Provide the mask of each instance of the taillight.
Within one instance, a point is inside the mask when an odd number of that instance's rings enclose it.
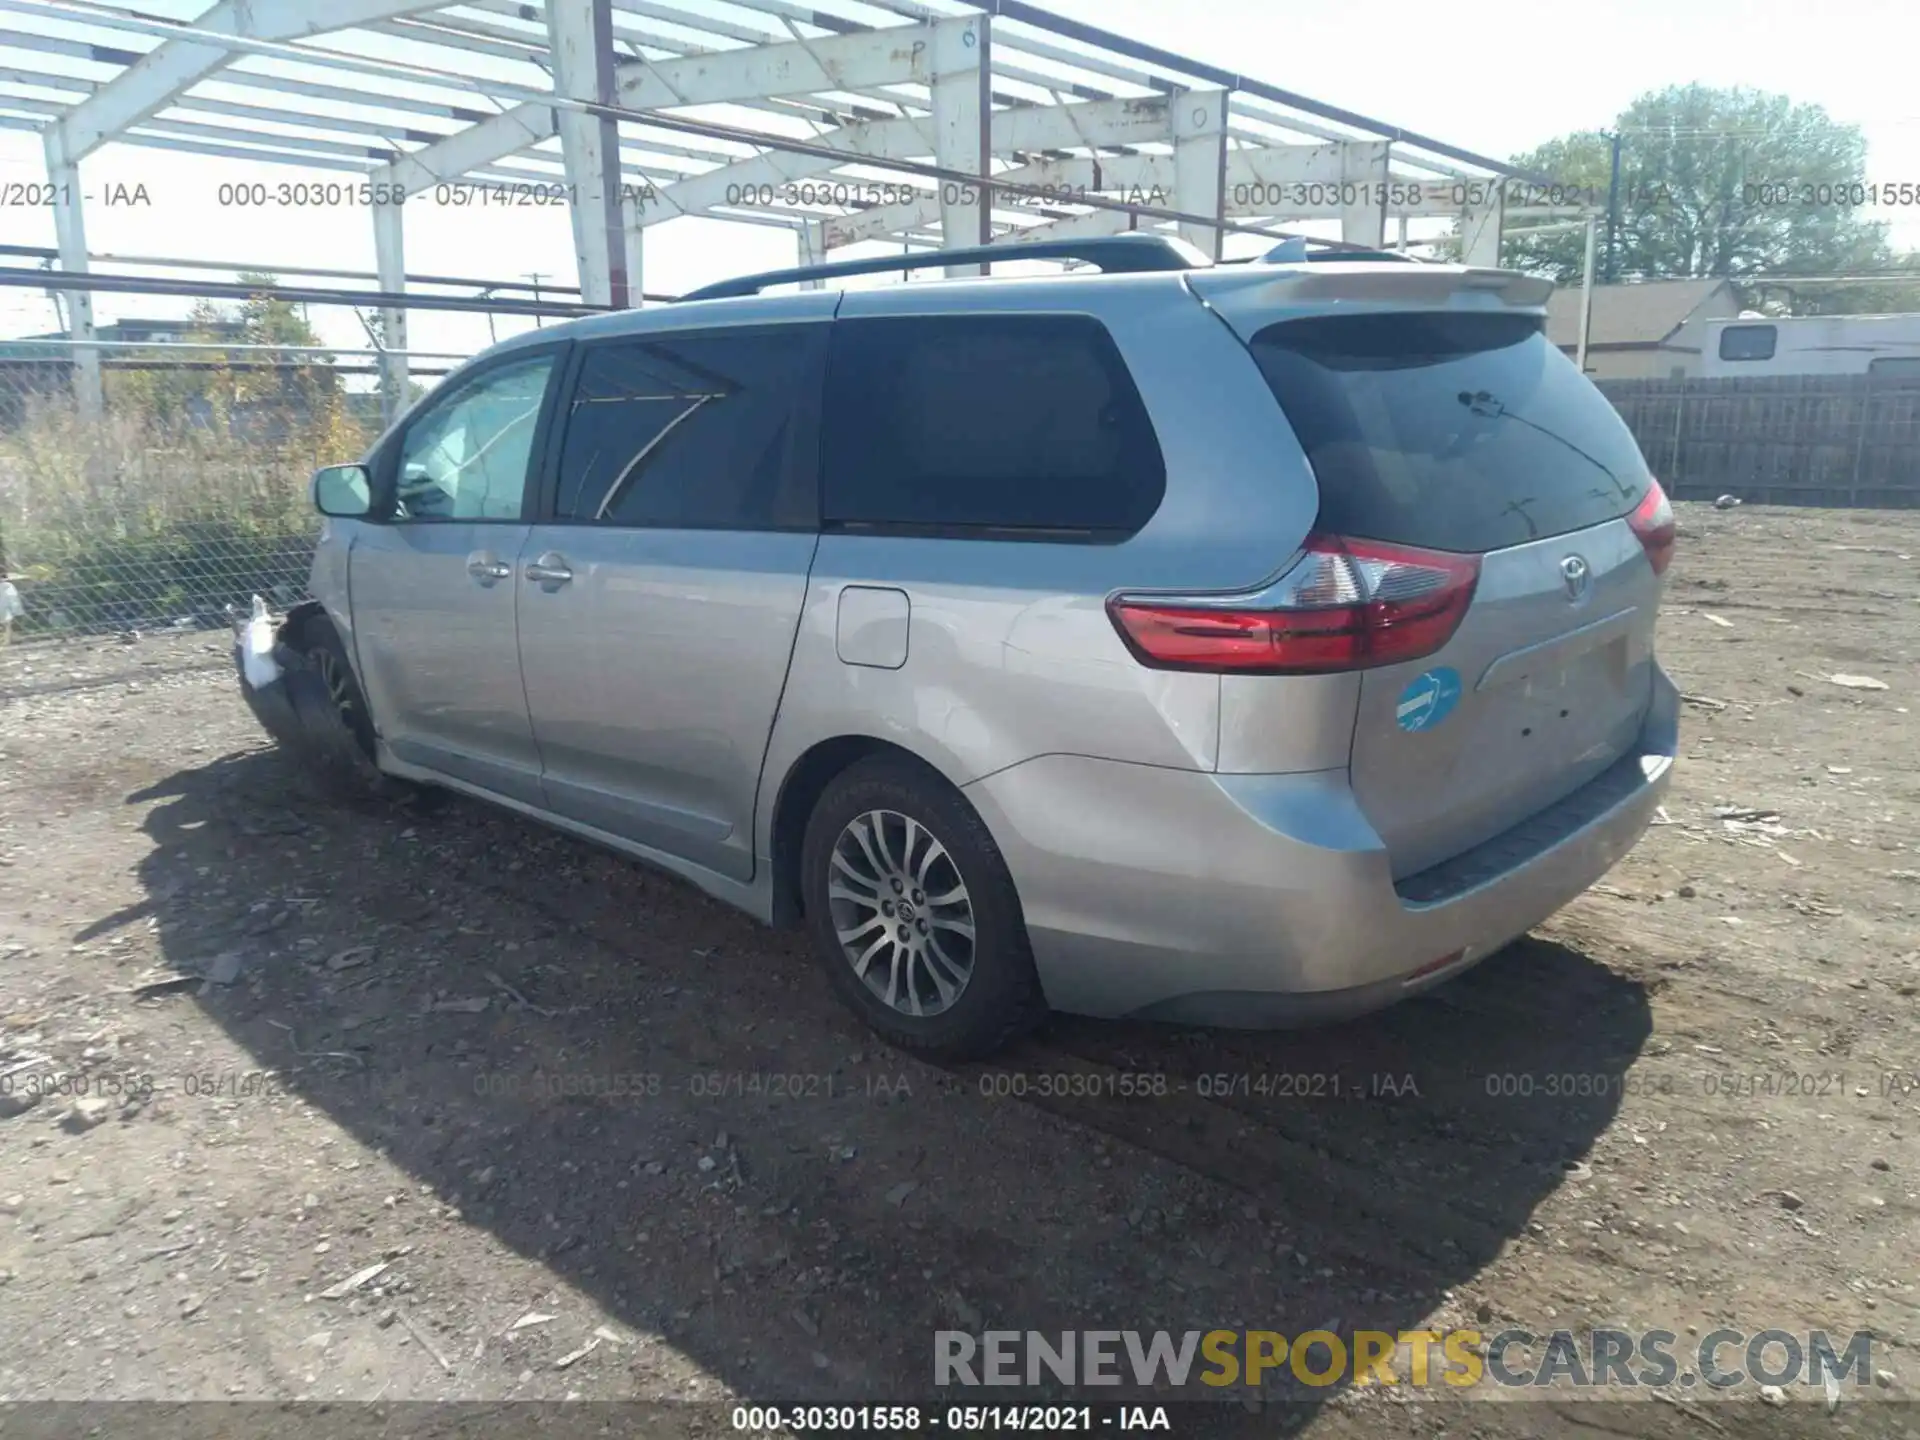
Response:
[[[1647,493],[1629,517],[1629,524],[1640,540],[1655,574],[1663,574],[1672,560],[1676,542],[1677,527],[1674,512],[1666,494],[1657,480],[1650,480]]]
[[[1219,602],[1120,597],[1108,603],[1110,614],[1123,639],[1143,663],[1159,668],[1235,673],[1306,674],[1357,670],[1421,658],[1441,648],[1450,639],[1468,608],[1479,574],[1479,557],[1318,534],[1308,537],[1301,560],[1259,595]]]

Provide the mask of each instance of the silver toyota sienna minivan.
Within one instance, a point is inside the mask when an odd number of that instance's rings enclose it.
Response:
[[[857,264],[730,282],[708,297],[537,330],[499,344],[449,377],[354,465],[323,469],[313,487],[324,521],[307,601],[278,625],[279,680],[242,688],[269,731],[313,761],[377,786],[424,782],[482,797],[662,866],[766,922],[803,924],[841,997],[892,1044],[947,1058],[990,1052],[1048,1010],[1243,1027],[1352,1016],[1444,981],[1521,935],[1602,876],[1640,836],[1670,780],[1678,695],[1654,658],[1655,615],[1676,532],[1668,501],[1609,403],[1544,336],[1546,282],[1514,273],[1370,258],[1206,265],[1173,243],[1139,235],[1078,247],[1102,272],[758,293],[780,282],[874,268]]]

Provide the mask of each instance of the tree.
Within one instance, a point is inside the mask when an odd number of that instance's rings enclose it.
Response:
[[[247,350],[172,352],[162,345],[128,354],[136,366],[117,374],[110,394],[122,403],[133,402],[164,423],[226,423],[234,407],[275,403],[313,415],[330,407],[339,390],[339,377],[323,357]],[[203,298],[191,308],[184,340],[198,345],[319,346],[322,341],[295,304],[256,292],[231,311]],[[263,272],[240,272],[239,282],[265,291],[278,285],[277,277]]]
[[[338,377],[325,359],[319,356],[243,351],[236,358],[245,363],[235,371],[234,395],[239,400],[284,400],[316,408],[338,392]],[[241,343],[258,346],[316,347],[323,343],[296,304],[258,292],[242,302],[237,313]],[[240,272],[238,282],[266,291],[278,285],[277,277],[263,272]]]
[[[1613,125],[1622,142],[1614,274],[1620,280],[1795,273],[1885,272],[1897,266],[1883,224],[1859,218],[1868,200],[1865,139],[1857,127],[1835,121],[1822,107],[1747,88],[1718,89],[1696,84],[1647,93],[1631,103]],[[1517,165],[1606,200],[1610,175],[1610,132],[1586,131],[1560,137],[1514,159]],[[1502,263],[1577,284],[1582,276],[1584,236],[1573,232],[1509,240]],[[1805,291],[1808,301],[1830,309],[1845,291]],[[1599,275],[1606,275],[1603,231]]]
[[[1790,279],[1753,282],[1739,287],[1748,305],[1770,314],[1793,315],[1902,313],[1920,310],[1920,253],[1907,252],[1875,272],[1875,278],[1854,280],[1844,284],[1797,283]]]

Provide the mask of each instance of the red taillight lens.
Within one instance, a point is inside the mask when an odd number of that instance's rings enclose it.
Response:
[[[1666,494],[1657,480],[1650,480],[1649,488],[1643,499],[1629,517],[1629,524],[1640,540],[1655,574],[1663,574],[1671,562],[1675,548],[1677,528],[1674,512]]]
[[[1140,660],[1153,667],[1230,673],[1305,674],[1358,670],[1420,658],[1441,648],[1454,633],[1470,602],[1479,574],[1479,557],[1331,536],[1309,536],[1301,560],[1259,597],[1219,604],[1119,598],[1108,607],[1117,629]]]

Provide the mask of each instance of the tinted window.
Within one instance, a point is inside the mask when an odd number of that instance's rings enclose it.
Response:
[[[554,357],[550,354],[493,368],[446,397],[439,397],[403,434],[396,483],[396,520],[517,520],[521,516],[532,448]]]
[[[1776,327],[1769,325],[1742,325],[1722,328],[1719,341],[1719,358],[1728,361],[1763,361],[1773,358],[1776,349],[1777,337]]]
[[[1324,317],[1276,324],[1256,335],[1252,351],[1312,462],[1321,494],[1320,526],[1340,534],[1463,552],[1483,552],[1587,527],[1630,512],[1647,490],[1648,473],[1633,436],[1604,397],[1546,337],[1539,317],[1478,313],[1401,313]]]
[[[986,531],[1103,539],[1121,539],[1140,528],[1160,505],[1166,477],[1157,441],[1130,375],[1104,327],[1088,316],[948,316],[869,318],[837,322],[829,368],[823,453],[825,518],[828,524]]]
[[[814,474],[802,437],[817,434],[801,402],[816,371],[825,326],[791,326],[778,329],[682,335],[595,346],[586,353],[569,408],[555,516],[620,525],[677,528],[794,528],[815,523]]]
[[[1920,356],[1894,356],[1890,357],[1877,357],[1870,360],[1868,370],[1870,374],[1899,376],[1920,375]]]

